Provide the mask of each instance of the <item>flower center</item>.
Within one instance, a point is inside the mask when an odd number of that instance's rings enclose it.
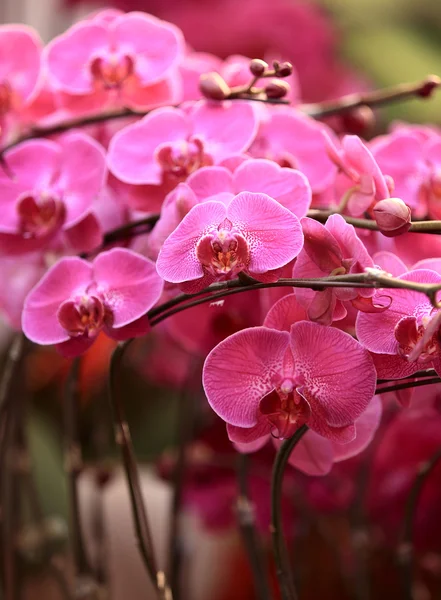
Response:
[[[404,358],[408,359],[413,351],[417,349],[417,356],[413,359],[423,363],[433,360],[440,349],[440,333],[438,325],[439,317],[437,314],[431,316],[427,314],[422,317],[417,318],[412,316],[402,318],[397,324],[394,331],[395,338],[398,343],[398,353]],[[436,319],[436,321],[431,323],[432,319]],[[436,330],[432,329],[435,324]]]
[[[97,57],[93,59],[90,65],[90,69],[96,88],[108,90],[120,88],[127,79],[134,74],[134,60],[128,55],[118,56],[116,53],[109,56],[103,57]]]
[[[248,243],[242,235],[234,231],[231,221],[225,219],[219,226],[217,232],[212,233],[202,237],[197,246],[196,253],[198,259],[206,270],[211,274],[217,277],[226,277],[230,278],[242,271],[248,266],[250,260]]]
[[[60,324],[72,337],[84,336],[87,337],[95,337],[99,332],[108,316],[106,309],[101,299],[96,296],[90,295],[85,295],[74,301],[69,300],[60,305],[57,316]]]
[[[272,427],[272,436],[281,439],[285,439],[289,438],[303,425],[308,422],[311,414],[310,406],[304,397],[298,393],[294,386],[294,381],[287,379],[282,382],[280,386],[261,399],[259,406],[260,413],[265,416]]]
[[[192,173],[203,166],[207,166],[212,165],[212,160],[208,155],[204,154],[204,148],[201,140],[196,139],[183,140],[169,143],[160,147],[156,154],[156,158],[165,176],[172,177],[174,181],[183,181]]]
[[[48,193],[44,193],[37,196],[32,194],[23,194],[17,205],[17,211],[20,223],[20,229],[24,237],[28,238],[41,237],[46,235],[60,226],[64,219],[65,215],[65,208],[62,201]]]

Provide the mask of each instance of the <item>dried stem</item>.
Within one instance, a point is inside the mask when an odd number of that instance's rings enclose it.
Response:
[[[81,522],[78,491],[78,476],[82,467],[82,457],[81,448],[78,436],[78,421],[79,379],[80,359],[76,357],[73,361],[66,385],[65,404],[65,468],[68,475],[68,485],[70,516],[70,532],[75,570],[75,575],[84,576],[90,576],[92,572],[85,547]]]
[[[282,530],[282,512],[281,507],[283,478],[286,465],[292,452],[297,444],[308,430],[307,425],[303,425],[295,433],[292,437],[284,442],[277,453],[273,468],[271,488],[271,528],[274,558],[276,565],[276,572],[282,597],[282,600],[297,600],[297,593],[294,586],[291,570],[290,562]]]
[[[252,572],[256,596],[256,600],[271,600],[272,596],[266,571],[266,566],[259,537],[255,526],[254,509],[251,500],[249,499],[248,480],[248,468],[249,456],[245,454],[238,454],[237,475],[239,494],[236,504],[236,508],[239,525],[244,543],[245,548]]]
[[[441,459],[441,447],[428,460],[421,463],[417,470],[417,474],[407,498],[400,545],[399,545],[397,554],[401,572],[403,597],[407,600],[413,600],[412,586],[413,576],[412,572],[413,562],[413,536],[415,520],[419,501],[425,484],[428,478]]]
[[[404,83],[370,92],[358,94],[349,94],[332,101],[301,105],[299,109],[315,119],[319,119],[328,116],[344,113],[358,107],[367,106],[372,108],[398,101],[414,98],[426,98],[431,96],[434,91],[441,83],[440,78],[434,75],[430,75],[416,83]]]
[[[142,494],[140,479],[128,424],[126,420],[120,394],[117,388],[117,373],[119,369],[125,352],[133,339],[118,345],[114,351],[111,359],[109,376],[108,395],[115,426],[115,440],[120,449],[124,468],[127,480],[136,534],[140,552],[146,568],[157,591],[159,600],[172,600],[172,595],[166,580],[164,572],[159,570],[154,552],[153,542]]]

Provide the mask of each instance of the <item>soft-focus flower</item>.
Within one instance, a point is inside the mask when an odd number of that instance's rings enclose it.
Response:
[[[106,173],[105,154],[101,146],[91,138],[81,133],[75,133],[62,138],[57,142],[49,140],[32,140],[21,144],[5,154],[5,159],[14,178],[0,169],[0,208],[2,215],[0,226],[0,239],[3,253],[18,254],[49,247],[50,243],[60,240],[62,244],[76,251],[88,251],[100,245],[102,235],[100,226],[91,206],[103,187]]]
[[[325,225],[306,217],[301,220],[304,236],[304,246],[298,257],[293,270],[293,278],[313,278],[364,272],[365,267],[373,267],[374,264],[363,243],[358,237],[353,226],[346,223],[341,215],[335,214],[329,217]],[[345,318],[347,314],[346,302],[350,302],[354,307],[363,310],[375,310],[371,300],[374,293],[371,289],[342,288],[338,287],[317,291],[306,288],[296,288],[296,294],[300,304],[306,308],[309,319],[327,325]]]
[[[105,12],[106,18],[99,14],[92,18],[78,23],[53,40],[46,49],[46,59],[50,77],[60,91],[67,95],[65,100],[71,109],[77,104],[81,110],[97,110],[110,103],[137,108],[145,108],[173,102],[175,95],[173,88],[175,78],[170,78],[171,72],[177,65],[183,49],[182,33],[173,25],[141,12],[122,14]]]
[[[374,217],[381,232],[388,237],[394,237],[407,232],[411,225],[411,210],[400,198],[387,198],[376,203],[373,209]]]
[[[201,101],[189,112],[173,108],[166,108],[155,110],[138,122],[123,129],[114,136],[109,146],[108,165],[113,174],[126,183],[164,185],[170,190],[200,167],[217,163],[228,156],[240,153],[247,149],[254,137],[257,124],[256,116],[251,105],[245,102],[231,102],[216,104]]]
[[[235,197],[227,207],[221,202],[210,201],[194,206],[174,231],[166,240],[158,256],[157,267],[158,273],[167,281],[181,284],[181,288],[187,292],[200,290],[217,280],[230,279],[243,271],[260,280],[267,281],[277,280],[279,274],[271,272],[285,265],[298,255],[303,243],[303,237],[299,221],[292,213],[265,194],[242,192]]]
[[[277,162],[280,166],[298,169],[306,175],[314,194],[323,192],[334,180],[336,169],[326,151],[323,131],[328,131],[326,126],[318,123],[295,109],[280,108],[276,111],[268,111],[267,116],[261,124],[256,139],[250,149],[250,154],[256,157],[269,159]]]
[[[421,369],[433,368],[441,374],[441,346],[440,341],[441,311],[433,307],[426,295],[418,291],[406,289],[390,289],[388,295],[392,301],[388,309],[379,314],[358,313],[356,326],[357,336],[360,341],[373,355],[379,377],[395,379],[409,376]],[[441,284],[441,275],[428,269],[419,269],[402,274],[398,279],[426,284]]]
[[[99,254],[92,263],[76,257],[65,257],[57,262],[31,291],[25,301],[22,320],[23,331],[30,340],[42,345],[56,344],[59,351],[66,356],[75,356],[81,354],[90,347],[101,330],[114,339],[123,340],[144,334],[148,331],[149,325],[146,313],[157,301],[162,291],[163,282],[157,274],[153,263],[140,255],[125,249],[118,248]]]
[[[203,374],[203,384],[209,402],[213,409],[228,425],[229,438],[235,442],[248,444],[267,437],[269,433],[280,439],[290,438],[301,425],[307,424],[311,430],[330,440],[342,443],[354,441],[356,433],[354,423],[367,408],[374,395],[376,380],[375,368],[369,355],[356,340],[342,331],[301,320],[291,326],[290,333],[262,327],[243,330],[229,337],[213,349],[206,359]]]
[[[32,100],[36,92],[40,74],[42,44],[35,30],[21,25],[0,25],[0,130],[7,128],[11,118],[17,117]],[[4,131],[0,131],[0,135],[4,135]]]
[[[343,137],[340,149],[329,136],[325,133],[328,155],[341,172],[337,181],[337,194],[344,197],[344,206],[352,216],[359,216],[371,208],[376,201],[391,197],[390,193],[393,188],[393,180],[385,177],[371,153],[357,135],[347,135]]]

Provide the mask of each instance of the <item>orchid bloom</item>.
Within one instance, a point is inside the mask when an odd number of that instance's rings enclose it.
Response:
[[[353,226],[346,223],[341,215],[336,214],[329,216],[325,226],[310,218],[305,218],[301,220],[304,236],[304,246],[298,257],[293,270],[293,278],[313,278],[364,272],[365,267],[374,267],[373,261],[362,242],[358,237]],[[306,288],[296,288],[296,294],[299,301],[306,309],[309,319],[326,325],[344,318],[347,314],[346,303],[350,302],[354,307],[363,310],[377,310],[370,299],[375,293],[370,289],[358,289],[347,287],[343,288],[328,288],[322,291],[316,291]]]
[[[79,22],[48,44],[45,53],[47,66],[50,79],[59,90],[70,108],[96,110],[109,103],[136,108],[145,108],[173,102],[175,93],[169,80],[170,72],[178,65],[183,49],[183,43],[181,31],[173,25],[141,12],[123,13],[105,11],[92,18]]]
[[[91,263],[76,257],[64,257],[55,264],[29,293],[24,304],[22,323],[23,332],[32,341],[42,345],[56,344],[60,353],[66,356],[76,356],[81,354],[91,346],[102,329],[112,339],[123,340],[145,334],[149,328],[149,323],[145,313],[157,302],[162,291],[163,282],[157,274],[154,264],[147,259],[127,249],[116,248],[99,254]]]
[[[155,110],[139,121],[122,129],[112,139],[109,147],[108,164],[110,171],[121,181],[131,184],[149,184],[153,185],[168,184],[170,190],[192,173],[201,167],[214,164],[229,156],[246,150],[254,138],[258,120],[251,105],[245,102],[228,102],[216,105],[202,101],[193,106],[191,110],[186,112],[176,108],[164,108]]]
[[[434,368],[441,375],[441,310],[434,308],[427,296],[418,291],[406,289],[392,289],[387,292],[391,300],[390,306],[380,314],[359,313],[356,324],[357,336],[361,344],[371,352],[380,378],[396,379],[406,377],[422,369]],[[441,275],[429,269],[416,269],[403,274],[398,279],[426,284],[441,284]]]
[[[93,204],[103,187],[106,174],[105,156],[103,148],[93,139],[81,133],[73,133],[56,142],[49,140],[33,140],[22,143],[6,153],[5,159],[14,176],[11,180],[9,174],[0,169],[0,209],[2,213],[2,220],[0,224],[0,238],[3,254],[19,254],[44,248],[61,237],[61,242],[67,247],[77,251],[88,251],[96,247],[101,243],[102,235],[101,229],[93,210]],[[82,167],[87,160],[87,169]]]
[[[370,355],[357,341],[343,331],[304,321],[292,324],[290,332],[261,327],[257,327],[243,330],[227,338],[212,350],[206,359],[203,372],[203,385],[209,402],[214,411],[227,423],[229,436],[232,441],[240,443],[254,442],[270,434],[279,439],[290,438],[301,425],[307,424],[311,430],[332,441],[342,443],[351,442],[356,436],[355,422],[367,408],[374,395],[376,382],[376,373]]]
[[[278,273],[269,273],[285,265],[298,255],[304,242],[299,221],[296,216],[265,194],[242,192],[233,198],[228,207],[220,202],[210,201],[194,206],[164,243],[157,260],[157,271],[168,282],[179,284],[187,292],[203,289],[214,281],[231,279],[242,271],[260,280],[267,281],[277,281]]]

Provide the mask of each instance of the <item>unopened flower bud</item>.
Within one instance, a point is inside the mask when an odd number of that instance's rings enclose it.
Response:
[[[347,112],[342,115],[342,123],[345,133],[361,136],[365,135],[372,130],[375,124],[375,116],[373,110],[367,106],[360,106]]]
[[[283,81],[273,81],[266,86],[264,90],[266,94],[267,98],[274,99],[278,99],[282,98],[289,92],[290,88],[289,84]]]
[[[229,97],[231,92],[230,88],[223,78],[217,72],[211,72],[200,75],[199,87],[200,91],[206,98],[216,100],[224,100]]]
[[[388,198],[377,202],[373,210],[374,216],[380,231],[387,237],[394,237],[407,232],[411,225],[411,210],[400,198]]]
[[[293,67],[291,63],[287,62],[278,63],[280,62],[274,60],[273,65],[276,77],[287,77],[291,75],[293,71]]]
[[[250,63],[249,68],[251,72],[255,77],[259,77],[263,76],[265,72],[268,68],[268,64],[264,61],[260,59],[253,59]]]

